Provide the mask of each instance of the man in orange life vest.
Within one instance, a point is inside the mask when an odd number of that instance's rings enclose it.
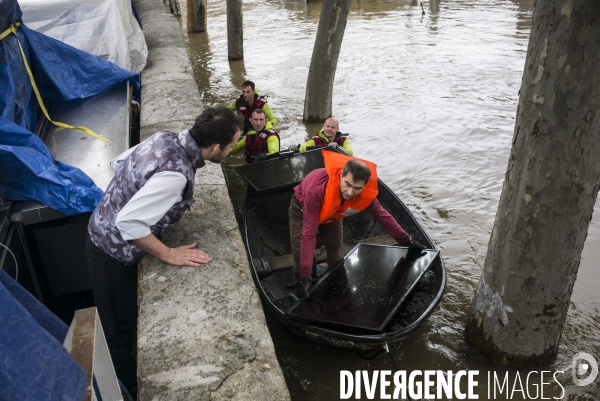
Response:
[[[376,166],[372,163],[327,150],[322,150],[326,168],[315,170],[308,174],[294,190],[289,209],[290,232],[292,249],[294,257],[294,278],[302,298],[307,298],[311,285],[311,276],[316,239],[319,234],[327,250],[327,265],[333,267],[343,260],[343,218],[367,210],[390,236],[403,246],[408,246],[410,253],[420,253],[425,247],[417,241],[411,238],[388,212],[384,209],[376,198],[378,193]]]
[[[267,118],[266,129],[271,130],[277,124],[278,120],[273,114],[269,105],[266,100],[266,97],[260,96],[258,92],[255,88],[254,82],[246,80],[242,85],[242,94],[230,104],[227,106],[230,110],[235,111],[244,117],[244,134],[253,128],[251,122],[252,114],[254,110],[259,109],[263,110]]]

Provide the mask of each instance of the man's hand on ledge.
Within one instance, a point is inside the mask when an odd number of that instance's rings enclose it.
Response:
[[[210,262],[210,257],[204,252],[198,249],[194,249],[198,243],[191,244],[169,249],[164,259],[160,258],[166,263],[177,266],[191,266],[196,267]]]
[[[196,267],[210,262],[210,257],[204,252],[196,248],[197,243],[181,246],[174,248],[170,248],[163,244],[155,235],[151,233],[147,236],[139,239],[133,240],[133,244],[137,246],[146,252],[169,264],[177,266],[191,266]]]

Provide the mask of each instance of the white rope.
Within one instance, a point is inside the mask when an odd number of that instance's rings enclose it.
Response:
[[[15,262],[16,273],[15,274],[15,281],[17,281],[18,277],[18,273],[19,273],[17,260],[15,256],[11,250],[5,245],[1,243],[0,242],[0,246],[4,247],[12,256]]]

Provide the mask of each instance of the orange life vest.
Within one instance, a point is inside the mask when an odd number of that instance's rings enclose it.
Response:
[[[366,209],[377,196],[378,192],[376,165],[370,162],[332,151],[322,150],[324,160],[325,168],[329,177],[329,180],[326,186],[323,202],[319,217],[319,224],[326,224],[338,219],[347,217]],[[341,195],[340,185],[341,183],[341,173],[345,164],[349,159],[355,159],[367,165],[371,171],[371,177],[360,194],[349,200],[344,201]]]

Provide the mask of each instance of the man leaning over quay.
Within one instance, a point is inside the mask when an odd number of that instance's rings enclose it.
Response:
[[[164,131],[156,133],[135,147],[130,149],[111,161],[111,166],[117,172],[90,218],[86,243],[86,252],[95,302],[117,376],[135,399],[137,391],[136,365],[132,355],[137,319],[137,262],[146,252],[171,265],[180,266],[199,266],[210,262],[210,256],[196,248],[196,243],[169,248],[160,240],[165,231],[181,219],[184,213],[193,203],[195,170],[204,166],[206,160],[217,163],[223,160],[239,139],[242,123],[237,114],[221,105],[205,109],[191,128],[179,133]]]

